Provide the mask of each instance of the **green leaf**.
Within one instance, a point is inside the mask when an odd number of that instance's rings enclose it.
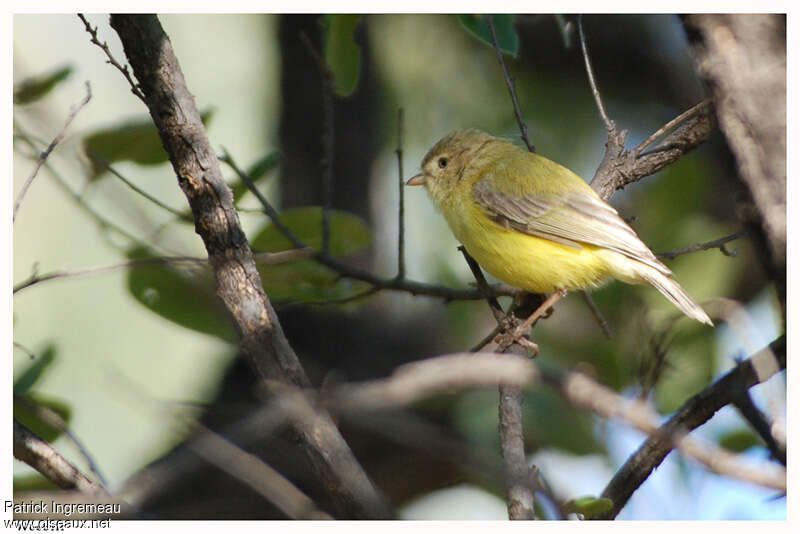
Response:
[[[280,158],[280,152],[276,150],[267,154],[258,160],[253,164],[246,171],[247,176],[255,183],[265,176],[277,166]],[[234,203],[238,202],[241,198],[249,189],[244,182],[239,181],[231,186],[234,198]]]
[[[609,511],[613,506],[613,500],[606,498],[598,498],[591,496],[588,496],[577,499],[568,501],[564,506],[564,511],[568,513],[576,513],[581,515],[585,518],[589,518],[603,513]]]
[[[93,133],[84,138],[83,143],[84,150],[92,163],[92,172],[90,179],[97,179],[106,172],[105,164],[112,164],[122,161],[130,161],[142,165],[157,165],[168,161],[168,155],[164,149],[157,130],[150,117],[126,122],[120,125],[100,130]],[[202,123],[207,124],[213,114],[210,110],[202,114]]]
[[[48,345],[38,359],[32,363],[24,373],[14,382],[13,391],[16,394],[23,394],[30,390],[33,385],[37,382],[42,375],[44,371],[54,360],[56,351],[54,345]]]
[[[357,85],[360,73],[361,53],[354,40],[354,32],[363,15],[353,14],[342,14],[340,15],[329,15],[326,19],[326,27],[324,43],[324,58],[334,77],[334,85],[337,96],[348,96],[353,93]]]
[[[743,428],[741,429],[733,430],[721,436],[718,440],[719,445],[727,449],[737,453],[743,452],[753,447],[761,446],[762,442],[758,436],[749,429]]]
[[[73,71],[73,66],[65,66],[56,70],[51,73],[26,79],[19,83],[14,90],[13,101],[15,105],[22,105],[30,103],[40,99],[49,93],[60,83],[67,79]]]
[[[52,426],[43,420],[24,402],[15,397],[13,403],[13,415],[16,420],[47,442],[53,442],[61,435],[62,431],[58,428]],[[49,397],[38,394],[28,394],[24,396],[27,401],[31,403],[51,410],[57,413],[66,424],[71,419],[71,408],[67,404],[60,400],[56,400]]]
[[[499,49],[504,53],[516,58],[519,52],[519,39],[514,24],[514,15],[506,14],[493,15],[493,21]],[[485,15],[458,15],[458,18],[462,25],[469,33],[485,43],[490,47],[494,47],[491,32]]]
[[[171,265],[156,263],[149,265],[139,265],[129,270],[127,277],[128,292],[140,303],[154,313],[178,325],[233,342],[236,337],[231,321],[222,303],[215,294],[213,275],[210,268],[206,265],[189,264]],[[146,250],[137,247],[127,252],[127,256],[131,259],[153,257]]]
[[[346,256],[365,249],[371,244],[372,234],[366,223],[360,218],[344,211],[330,210],[330,253],[335,256]],[[320,250],[322,241],[322,208],[314,206],[308,207],[289,208],[280,212],[280,221],[291,230],[302,241],[316,250]],[[270,223],[255,236],[251,242],[253,248],[260,251],[275,252],[293,248],[292,244],[280,231],[274,224]]]

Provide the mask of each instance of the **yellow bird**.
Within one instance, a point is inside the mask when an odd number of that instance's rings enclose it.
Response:
[[[481,266],[499,280],[526,291],[540,294],[597,287],[614,278],[630,283],[652,285],[689,317],[713,327],[712,321],[704,311],[671,276],[671,270],[661,263],[611,205],[602,200],[586,182],[568,169],[541,156],[518,148],[508,141],[473,129],[451,133],[435,144],[423,159],[420,174],[408,180],[407,185],[424,185],[436,207],[442,212],[452,232]]]

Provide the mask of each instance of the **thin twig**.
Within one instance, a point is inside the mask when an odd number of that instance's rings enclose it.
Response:
[[[152,244],[144,242],[120,226],[105,218],[97,212],[88,204],[87,204],[82,196],[71,189],[64,178],[46,161],[43,167],[48,170],[57,183],[83,211],[87,213],[94,220],[101,230],[107,231],[111,230],[126,238],[132,242],[149,248],[153,248]],[[32,150],[37,151],[37,147],[33,140],[32,136],[23,130],[19,124],[15,123],[14,127],[16,132],[15,136],[29,146]]]
[[[506,327],[502,324],[498,324],[492,331],[487,334],[484,338],[471,348],[469,350],[470,353],[478,352],[494,340],[498,334],[500,334]]]
[[[182,256],[160,257],[134,259],[110,265],[98,266],[72,271],[55,271],[41,275],[35,271],[26,279],[13,286],[13,294],[32,286],[50,280],[68,278],[72,278],[124,269],[134,268],[147,265],[172,265],[184,263],[190,263],[200,265],[207,265],[209,260],[204,258]],[[306,247],[301,249],[292,249],[271,253],[263,252],[255,254],[256,262],[260,264],[278,264],[291,262],[310,256],[312,251]]]
[[[23,184],[17,197],[14,204],[12,218],[12,223],[15,221],[17,214],[25,195],[38,173],[40,169],[52,152],[61,141],[65,135],[67,129],[79,111],[88,104],[92,97],[91,88],[88,80],[85,84],[87,93],[83,100],[71,108],[69,115],[63,127],[51,142],[44,152],[40,153],[33,171]]]
[[[579,38],[588,80],[599,112],[607,130],[612,131],[615,127],[613,121],[610,120],[606,112],[599,90],[597,86],[591,61],[589,54],[583,26],[583,15],[579,13],[577,22],[579,33]]]
[[[107,57],[107,62],[121,72],[131,87],[132,93],[137,96],[140,100],[146,104],[144,96],[138,84],[134,82],[127,65],[123,66],[115,60],[106,42],[100,42],[97,36],[97,27],[93,28],[82,13],[77,15],[84,24],[86,31],[90,34],[91,38],[90,42],[101,48]]]
[[[673,259],[681,255],[700,251],[718,248],[725,255],[735,257],[737,252],[727,250],[725,246],[728,242],[738,239],[747,235],[747,231],[741,231],[718,239],[703,243],[694,244],[683,248],[656,254],[659,258]]]
[[[403,108],[398,108],[398,118],[397,147],[395,151],[397,156],[399,193],[398,220],[398,256],[397,279],[401,280],[405,278],[405,244],[404,225],[405,199],[404,201],[405,185],[403,167],[403,148],[404,126],[404,113]]]
[[[334,100],[333,75],[324,58],[317,52],[308,36],[304,32],[300,32],[300,38],[314,60],[320,72],[322,83],[322,103],[323,109],[322,132],[323,149],[322,166],[322,182],[323,198],[322,221],[322,253],[327,255],[330,251],[330,214],[332,205],[333,189],[334,139]]]
[[[192,216],[188,213],[184,213],[165,204],[157,198],[148,193],[129,180],[111,166],[108,161],[91,151],[87,154],[92,160],[101,164],[106,170],[119,179],[132,190],[159,207],[185,221],[193,222]]]
[[[594,301],[590,293],[584,290],[585,291],[581,291],[582,296],[604,334],[607,339],[612,339],[613,335],[609,323],[600,310]]]
[[[685,121],[701,113],[706,112],[712,105],[711,99],[706,99],[668,122],[651,135],[637,147],[632,151],[634,156],[637,157],[641,154],[643,150],[649,146],[663,135]]]
[[[506,324],[506,315],[503,311],[496,297],[492,295],[486,280],[477,261],[469,254],[464,246],[457,247],[462,253],[471,271],[477,282],[479,290],[483,293],[498,324],[502,325]]]
[[[497,40],[493,19],[493,15],[485,15],[491,34],[494,48],[503,72],[505,81],[513,104],[516,119],[521,132],[521,138],[530,152],[535,152],[535,148],[528,138],[527,130],[527,126],[522,117],[515,88],[514,79],[510,76]]]

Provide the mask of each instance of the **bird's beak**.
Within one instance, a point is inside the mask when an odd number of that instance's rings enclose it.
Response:
[[[406,183],[407,186],[416,186],[425,185],[426,181],[426,179],[425,175],[421,173],[409,179]]]

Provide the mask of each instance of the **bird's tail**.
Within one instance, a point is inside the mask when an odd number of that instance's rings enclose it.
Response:
[[[685,314],[689,317],[703,323],[713,326],[713,323],[706,313],[678,283],[677,281],[649,266],[642,264],[641,268],[637,270],[637,274],[645,281],[654,287]]]

